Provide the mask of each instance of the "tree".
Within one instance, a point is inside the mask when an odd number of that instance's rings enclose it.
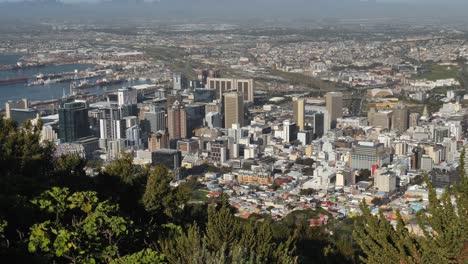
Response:
[[[28,249],[31,253],[38,252],[44,253],[52,259],[65,259],[73,263],[84,262],[88,263],[105,262],[109,261],[117,257],[120,253],[120,246],[125,239],[131,232],[132,222],[124,217],[119,216],[118,206],[113,205],[106,201],[100,202],[96,193],[91,191],[85,192],[70,193],[67,188],[59,188],[53,187],[31,202],[49,217],[44,221],[33,225],[29,237]]]
[[[159,264],[166,263],[166,258],[162,255],[155,251],[150,248],[147,248],[135,253],[124,256],[110,261],[110,264],[132,264],[136,263],[143,264]]]
[[[270,221],[262,222],[252,220],[246,221],[242,221],[234,216],[233,212],[226,199],[217,207],[212,205],[208,210],[208,222],[204,232],[195,224],[189,227],[188,231],[171,239],[163,240],[160,244],[161,250],[170,263],[240,263],[296,263],[297,259],[294,253],[295,249],[294,245],[295,239],[291,237],[282,243],[277,243],[273,238]]]
[[[382,205],[383,202],[381,198],[377,197],[376,197],[372,199],[371,203],[374,205],[378,206]]]
[[[152,171],[148,179],[143,197],[144,208],[153,216],[171,218],[180,210],[180,206],[187,202],[190,197],[188,193],[189,191],[185,186],[178,188],[174,188],[169,184],[173,180],[173,176],[164,165],[157,165]]]
[[[438,198],[432,185],[426,177],[426,181],[429,191],[429,207],[427,212],[421,211],[417,216],[419,227],[425,236],[418,237],[410,233],[406,227],[398,210],[397,213],[397,224],[396,229],[387,221],[380,210],[378,216],[372,215],[367,205],[363,202],[360,207],[364,218],[364,225],[356,224],[353,235],[365,255],[360,257],[363,262],[370,263],[388,262],[393,263],[465,263],[468,259],[468,242],[467,238],[468,222],[468,194],[467,181],[464,169],[464,159],[465,153],[463,149],[460,159],[460,185],[447,188],[442,196]],[[455,204],[451,200],[455,198]]]

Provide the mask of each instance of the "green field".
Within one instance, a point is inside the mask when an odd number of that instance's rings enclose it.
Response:
[[[441,79],[457,78],[458,72],[459,70],[457,66],[449,65],[451,66],[435,65],[431,65],[430,70],[431,71],[421,74],[415,76],[416,79],[427,79],[433,81]]]
[[[210,193],[209,191],[203,190],[195,190],[192,194],[192,196],[190,200],[194,202],[205,202],[209,200],[209,199],[206,195]]]

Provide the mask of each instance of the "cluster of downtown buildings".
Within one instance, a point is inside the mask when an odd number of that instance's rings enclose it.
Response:
[[[200,71],[198,80],[188,80],[181,74],[174,74],[171,89],[156,89],[152,98],[143,97],[144,86],[123,88],[107,95],[105,101],[90,103],[83,100],[63,102],[55,115],[42,117],[43,126],[41,140],[56,143],[56,155],[76,154],[88,159],[99,159],[110,162],[119,158],[125,152],[132,155],[136,164],[163,164],[175,172],[176,180],[181,181],[180,167],[190,169],[207,164],[227,169],[194,176],[205,185],[208,197],[228,193],[232,205],[239,209],[239,216],[246,217],[258,213],[280,218],[295,210],[324,208],[337,217],[358,214],[358,203],[364,199],[369,202],[378,197],[402,211],[403,216],[411,220],[416,212],[427,206],[427,191],[421,179],[427,174],[436,187],[442,188],[459,181],[458,166],[468,119],[468,113],[454,97],[452,90],[447,93],[447,101],[436,114],[412,112],[405,104],[392,102],[392,107],[384,110],[371,107],[366,116],[343,116],[349,112],[344,104],[345,96],[342,92],[328,92],[322,97],[291,96],[291,101],[279,104],[255,105],[255,80],[248,79],[220,78],[218,71]],[[26,116],[29,101],[7,102],[7,116],[21,122],[34,116]],[[389,220],[394,217],[393,213],[388,213]],[[304,190],[314,190],[306,195]]]

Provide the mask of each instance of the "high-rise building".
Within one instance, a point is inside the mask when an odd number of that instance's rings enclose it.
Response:
[[[167,132],[165,131],[158,131],[158,132],[150,134],[150,136],[148,138],[148,148],[150,152],[160,149],[169,148],[169,136]]]
[[[218,99],[223,99],[223,94],[227,92],[236,91],[242,95],[245,102],[254,102],[254,83],[253,79],[238,79],[216,78],[207,78],[207,84],[208,88],[212,89],[216,89],[216,95]]]
[[[171,149],[161,149],[151,152],[152,160],[153,165],[160,164],[166,166],[168,169],[173,170],[179,168],[181,164],[182,159],[180,151]]]
[[[397,178],[395,173],[391,171],[386,168],[376,169],[375,180],[375,187],[379,190],[377,191],[391,193],[396,190],[397,185],[396,187]]]
[[[88,108],[86,102],[70,102],[68,103],[64,103],[58,111],[59,113],[59,137],[62,143],[67,142],[73,142],[79,139],[84,137],[89,136]]]
[[[192,104],[188,105],[185,105],[185,109],[187,118],[187,137],[191,137],[194,135],[194,131],[199,128],[204,126],[203,125],[203,121],[205,117],[205,105],[199,104]]]
[[[194,101],[196,102],[209,103],[216,99],[216,91],[215,89],[201,88],[197,88],[193,90]]]
[[[170,140],[178,139],[182,139],[187,137],[187,117],[185,108],[179,101],[175,101],[173,105],[168,111],[168,126],[169,136]]]
[[[217,112],[221,114],[222,114],[222,105],[221,100],[214,100],[213,102],[206,104],[205,109],[205,113],[213,112]]]
[[[167,109],[170,109],[173,105],[175,101],[178,101],[180,104],[182,101],[182,96],[180,94],[176,93],[177,94],[171,94],[167,95]]]
[[[243,127],[244,123],[244,102],[242,94],[236,92],[224,93],[224,102],[225,128],[231,128],[233,124],[238,124]]]
[[[407,131],[409,126],[409,122],[408,118],[409,116],[407,107],[403,105],[399,105],[393,109],[392,120],[391,125],[392,123],[392,128],[393,130],[397,130],[402,133]]]
[[[101,109],[102,114],[101,115],[101,119],[99,120],[100,128],[100,137],[102,141],[102,147],[106,148],[107,142],[125,138],[125,132],[126,124],[125,120],[121,120],[123,116],[121,110],[117,105],[113,104],[108,107]]]
[[[297,125],[300,131],[304,130],[305,124],[305,99],[303,98],[295,98],[293,101],[293,113],[294,121]]]
[[[14,109],[22,109],[24,110],[29,109],[30,104],[28,99],[21,99],[23,100],[15,101],[17,102],[9,100],[5,105],[6,117],[7,119],[11,118],[11,111]]]
[[[199,148],[199,143],[197,140],[191,139],[183,139],[177,141],[177,150],[181,151],[182,155],[191,154],[195,154],[198,152]]]
[[[411,113],[409,116],[409,127],[414,127],[418,126],[419,122],[419,117],[420,117],[419,113]]]
[[[35,119],[37,116],[37,111],[33,109],[10,109],[9,114],[11,119],[19,124],[21,124],[29,120]]]
[[[222,164],[226,162],[229,158],[228,141],[226,140],[216,140],[216,141],[210,143],[209,160],[212,162],[216,164]]]
[[[183,74],[179,73],[174,73],[173,76],[173,89],[176,90],[183,90],[187,88],[187,80]]]
[[[443,127],[438,127],[434,128],[433,133],[433,141],[437,143],[439,143],[443,142],[444,138],[448,138],[450,135],[449,127],[445,127],[445,126]]]
[[[222,126],[222,118],[220,113],[216,112],[208,112],[205,117],[206,125],[207,126],[211,128],[221,128]]]
[[[119,89],[117,93],[117,101],[119,106],[133,105],[137,104],[137,90],[132,88],[121,88],[123,89]]]
[[[287,142],[292,142],[296,140],[297,138],[297,129],[296,124],[292,122],[289,120],[284,120],[282,126],[283,124],[283,139]]]
[[[386,129],[391,129],[392,125],[392,116],[393,112],[391,111],[379,111],[377,112],[375,108],[371,108],[368,113],[368,117],[369,125],[371,126],[375,126],[380,127]]]
[[[378,165],[376,166],[381,167],[384,165],[390,163],[390,154],[387,153],[382,143],[368,142],[359,142],[357,146],[355,146],[351,152],[350,167],[353,169],[366,169],[371,170],[373,165]]]
[[[144,118],[142,122],[142,126],[143,130],[149,134],[150,133],[155,133],[159,131],[164,130],[167,128],[167,121],[166,110],[163,108],[155,108],[150,111],[151,112],[146,112],[143,114]]]
[[[306,122],[308,126],[312,129],[313,133],[313,137],[312,139],[320,138],[324,135],[325,131],[325,114],[320,112],[312,112],[307,114],[306,118]]]
[[[332,129],[336,128],[337,120],[338,118],[342,118],[343,116],[343,94],[340,92],[328,92],[325,97],[326,99],[326,107],[329,115],[330,129]]]

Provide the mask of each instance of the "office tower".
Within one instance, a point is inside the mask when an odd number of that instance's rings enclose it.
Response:
[[[293,101],[293,113],[294,121],[297,125],[300,131],[304,130],[305,124],[305,99],[303,98],[295,98]]]
[[[436,127],[433,131],[433,141],[437,143],[440,143],[444,141],[444,138],[448,138],[450,135],[449,127]]]
[[[386,168],[376,169],[375,180],[375,187],[379,190],[377,191],[382,192],[391,193],[395,191],[397,186],[396,184],[397,180],[396,174]]]
[[[197,140],[191,139],[183,139],[177,141],[177,150],[181,151],[182,155],[190,154],[194,154],[198,153],[199,147],[199,143]]]
[[[407,131],[409,126],[409,119],[408,121],[409,116],[407,115],[409,115],[407,107],[403,105],[399,105],[393,109],[392,120],[391,125],[392,123],[392,128],[393,130],[397,130],[402,133]]]
[[[197,104],[192,104],[188,105],[185,105],[185,108],[187,120],[187,136],[185,137],[191,137],[194,135],[194,131],[199,128],[204,126],[203,125],[203,121],[205,117],[205,105]]]
[[[85,102],[70,102],[69,103],[65,103],[58,109],[59,115],[59,136],[62,143],[72,142],[84,137],[89,136],[88,108]]]
[[[208,112],[205,117],[206,125],[207,126],[210,128],[221,128],[222,126],[222,117],[220,113],[216,112]]]
[[[356,177],[354,173],[347,169],[341,169],[343,170],[338,170],[336,173],[336,186],[342,187],[352,185],[356,184],[355,183]]]
[[[381,111],[377,112],[375,108],[371,108],[368,113],[368,118],[370,127],[371,126],[375,126],[380,127],[386,129],[391,129],[392,119],[392,111]]]
[[[205,108],[205,112],[207,113],[212,112],[217,112],[221,114],[222,114],[222,105],[221,100],[214,100],[213,102],[206,104]]]
[[[209,103],[216,99],[216,91],[215,89],[201,88],[197,88],[193,90],[194,102],[195,102]]]
[[[186,113],[185,108],[179,101],[175,101],[173,105],[168,111],[168,126],[169,136],[170,140],[186,138],[187,136],[187,117]]]
[[[320,112],[311,112],[313,113],[308,113],[306,117],[306,122],[308,126],[312,129],[313,133],[313,137],[312,139],[320,138],[324,135],[325,131],[325,114]]]
[[[420,160],[421,167],[419,168],[423,171],[431,171],[433,169],[434,163],[433,159],[428,155],[422,155],[421,159]]]
[[[117,102],[119,106],[133,105],[137,104],[137,90],[132,88],[121,88],[123,89],[119,89],[117,93]]]
[[[297,137],[297,138],[301,143],[301,145],[305,146],[309,144],[310,144],[314,137],[314,132],[311,130],[305,130],[298,132]]]
[[[142,122],[143,130],[147,133],[155,133],[162,130],[166,130],[167,126],[167,119],[166,110],[163,108],[159,108],[155,107],[157,108],[150,109],[150,112],[146,112],[143,114],[144,118]]]
[[[197,70],[198,78],[202,83],[202,84],[206,85],[207,83],[207,79],[210,78],[219,78],[220,76],[219,71],[217,70]]]
[[[338,118],[342,118],[343,116],[343,94],[340,92],[328,92],[325,97],[326,97],[326,107],[329,114],[330,129],[332,129],[336,128],[337,120]]]
[[[160,149],[155,151],[151,152],[152,156],[152,161],[153,165],[160,164],[166,166],[168,169],[173,170],[179,168],[181,164],[182,159],[181,152],[177,150],[169,149]]]
[[[137,117],[135,116],[127,116],[123,118],[122,118],[125,123],[125,128],[129,128],[135,126],[135,125],[139,125],[139,121]]]
[[[151,152],[156,150],[161,149],[169,148],[169,136],[167,132],[165,131],[158,131],[158,132],[150,134],[150,136],[148,138],[148,148]]]
[[[127,146],[132,148],[135,149],[139,149],[142,147],[141,134],[141,130],[139,126],[137,125],[133,125],[133,126],[126,128],[125,133]]]
[[[106,148],[107,142],[125,138],[125,129],[126,124],[125,120],[122,120],[123,116],[121,110],[117,105],[114,104],[102,109],[101,108],[102,114],[101,118],[99,122],[100,126],[100,137],[102,140],[103,148]]]
[[[287,142],[292,142],[296,140],[297,138],[297,128],[295,123],[290,121],[291,120],[286,120],[284,121],[283,122],[283,139]]]
[[[419,120],[419,113],[411,113],[409,116],[409,127],[414,127],[418,126]]]
[[[179,94],[170,94],[168,95],[167,96],[167,109],[170,109],[173,105],[175,101],[178,101],[180,104],[182,101],[182,96]]]
[[[183,74],[179,73],[174,73],[173,76],[173,89],[176,90],[183,90],[187,89],[188,85],[188,83],[187,79]]]
[[[229,145],[227,140],[222,140],[220,139],[210,143],[209,156],[209,160],[214,163],[217,164],[222,164],[226,162],[229,158],[229,154],[228,147]]]
[[[377,165],[379,168],[386,164],[390,164],[390,155],[386,151],[382,143],[368,142],[358,142],[358,145],[354,147],[351,152],[350,167],[353,169],[366,169],[371,170],[373,165]]]
[[[238,124],[243,127],[244,123],[244,102],[243,98],[241,94],[236,92],[224,93],[224,104],[225,128],[231,128],[233,124]]]
[[[253,79],[237,79],[215,78],[207,78],[207,84],[208,88],[216,90],[216,95],[218,99],[222,99],[224,93],[232,91],[236,91],[242,95],[245,102],[254,102],[254,83]]]
[[[155,93],[155,98],[162,99],[167,98],[167,90],[163,88],[156,90]]]
[[[7,119],[11,118],[11,111],[14,109],[22,109],[24,110],[29,109],[30,105],[29,100],[27,99],[23,99],[18,101],[13,101],[9,100],[5,105],[6,117]]]
[[[21,124],[29,120],[35,119],[37,116],[37,111],[33,109],[10,109],[9,114],[9,115],[11,119],[19,124]]]

